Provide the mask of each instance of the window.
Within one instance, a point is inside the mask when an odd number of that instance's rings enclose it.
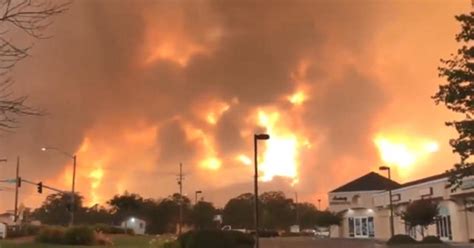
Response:
[[[349,235],[350,237],[354,237],[354,219],[352,218],[348,218],[348,225]]]
[[[452,233],[451,224],[451,220],[449,215],[445,215],[443,216],[439,216],[437,222],[436,220],[436,225],[437,235],[440,239],[445,240],[452,240]]]
[[[374,225],[374,218],[372,217],[368,217],[368,229],[369,237],[375,237],[374,230],[375,230]]]

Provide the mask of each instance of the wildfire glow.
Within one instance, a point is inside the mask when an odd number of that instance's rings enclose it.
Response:
[[[222,163],[221,163],[220,159],[219,159],[215,157],[211,157],[206,159],[205,159],[201,162],[201,166],[208,169],[212,170],[216,170],[220,169]]]
[[[378,149],[382,161],[388,165],[396,165],[400,170],[400,174],[404,175],[417,163],[426,158],[431,154],[439,150],[439,145],[435,141],[429,140],[419,139],[404,137],[388,137],[383,135],[379,135],[373,140]]]
[[[198,164],[199,164],[201,168],[209,170],[216,170],[220,169],[222,164],[221,160],[217,156],[217,151],[216,153],[214,142],[211,136],[207,135],[204,131],[189,124],[185,124],[184,126],[186,134],[187,139],[190,141],[196,141],[200,143],[200,148],[203,155],[199,160]]]
[[[219,103],[217,103],[215,107],[210,110],[206,117],[206,120],[209,124],[214,125],[216,124],[218,120],[224,112],[226,112],[230,107],[229,105],[223,102]]]
[[[102,181],[104,174],[104,172],[102,168],[98,168],[90,172],[89,177],[91,180],[91,185],[92,191],[90,197],[91,197],[91,201],[93,204],[96,203],[100,203],[100,197],[95,191],[100,185]]]
[[[250,165],[252,164],[252,160],[247,156],[243,154],[239,155],[236,157],[236,161],[237,160],[244,164],[245,165]]]
[[[297,136],[290,132],[279,126],[278,127],[280,116],[278,112],[267,113],[259,110],[258,115],[259,124],[267,129],[267,133],[270,135],[270,139],[264,142],[266,148],[264,153],[263,162],[259,164],[259,168],[263,173],[261,179],[264,181],[271,181],[276,176],[286,177],[293,179],[292,183],[295,184],[298,182],[298,153],[299,141]]]
[[[298,91],[292,95],[288,96],[288,101],[294,105],[300,105],[304,103],[307,99],[307,95],[302,91]]]

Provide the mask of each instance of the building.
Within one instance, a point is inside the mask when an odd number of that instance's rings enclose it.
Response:
[[[447,174],[441,174],[402,184],[390,180],[374,172],[371,172],[329,192],[329,210],[343,215],[343,221],[340,227],[333,228],[331,236],[335,237],[388,239],[390,235],[390,205],[388,189],[392,188],[392,200],[394,211],[394,234],[407,234],[418,240],[422,238],[419,230],[409,230],[398,214],[404,211],[409,203],[416,200],[428,198],[439,202],[439,216],[436,224],[429,226],[425,234],[437,236],[446,241],[466,242],[474,238],[474,204],[474,178],[468,178],[464,180],[462,187],[453,192],[447,187],[448,183]]]
[[[143,235],[145,234],[146,226],[146,222],[143,220],[136,218],[132,217],[122,222],[121,225],[122,228],[131,229],[134,231],[134,234]]]

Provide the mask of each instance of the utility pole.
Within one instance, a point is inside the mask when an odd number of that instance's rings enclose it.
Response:
[[[19,189],[21,182],[20,175],[19,177],[20,164],[20,160],[19,155],[17,158],[16,173],[15,194],[15,200],[14,205],[15,203],[14,210],[14,221],[16,225],[16,223],[18,219],[18,205]]]
[[[298,194],[295,190],[295,204],[296,220],[296,225],[300,226],[299,225],[299,218],[298,203]]]
[[[178,235],[181,235],[182,231],[183,217],[183,201],[182,190],[184,177],[183,176],[182,167],[182,163],[180,163],[179,176],[178,176],[179,194],[179,222],[178,231]]]
[[[318,199],[318,210],[321,211],[321,199]]]
[[[69,226],[73,226],[74,224],[75,206],[75,186],[76,170],[77,156],[75,155],[72,156],[73,160],[73,171],[72,184],[71,205],[70,212],[71,210],[70,217],[70,221]]]

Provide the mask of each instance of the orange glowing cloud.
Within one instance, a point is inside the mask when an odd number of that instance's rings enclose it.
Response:
[[[416,164],[425,161],[433,153],[437,152],[439,150],[439,146],[436,141],[429,139],[410,136],[396,135],[378,134],[374,139],[374,143],[378,149],[381,160],[387,165],[392,166],[396,166],[399,175],[403,178],[409,175],[415,168]]]

